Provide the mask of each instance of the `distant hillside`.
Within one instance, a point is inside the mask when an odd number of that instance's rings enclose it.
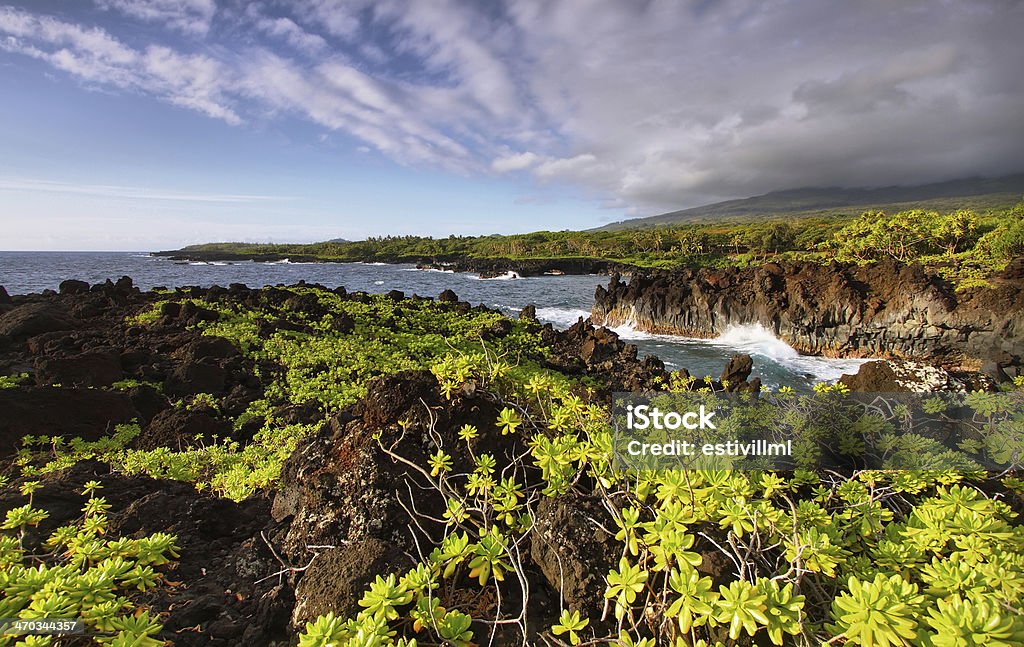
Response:
[[[972,208],[979,211],[991,208],[1001,208],[1018,201],[1024,193],[1024,173],[997,178],[969,178],[916,186],[895,186],[876,188],[842,188],[838,187],[808,188],[778,191],[754,197],[732,200],[646,217],[620,221],[598,228],[598,230],[616,230],[682,224],[710,220],[746,220],[760,217],[789,215],[803,217],[851,214],[859,207],[883,210],[889,212],[920,208],[944,212],[960,208]]]

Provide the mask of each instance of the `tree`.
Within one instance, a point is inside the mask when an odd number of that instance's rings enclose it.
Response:
[[[978,225],[977,217],[972,210],[960,210],[950,213],[938,221],[935,227],[934,236],[937,243],[945,249],[948,256],[952,256],[972,244]]]
[[[858,219],[835,234],[835,241],[838,245],[839,256],[851,257],[857,260],[879,260],[887,257],[902,262],[908,262],[918,257],[928,249],[928,243],[934,238],[930,227],[938,218],[938,213],[919,210],[903,211],[890,217],[880,211],[866,211]]]
[[[766,258],[769,252],[777,254],[781,251],[786,251],[792,248],[795,238],[794,230],[787,222],[772,222],[762,228],[752,230],[748,235],[746,241],[749,248],[761,252]]]

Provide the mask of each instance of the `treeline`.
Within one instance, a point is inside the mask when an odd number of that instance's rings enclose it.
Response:
[[[401,262],[442,261],[469,258],[600,258],[643,267],[716,266],[757,263],[774,257],[867,262],[890,258],[903,262],[920,261],[943,268],[953,278],[981,275],[1001,268],[1013,257],[1024,254],[1024,200],[1013,207],[981,213],[961,208],[944,214],[918,209],[891,214],[868,210],[858,217],[844,216],[769,219],[743,222],[692,224],[631,230],[537,232],[513,235],[428,237],[414,236],[381,236],[360,241],[328,242],[300,245],[222,243],[188,247],[187,251],[224,252],[235,254],[315,257],[323,260]]]

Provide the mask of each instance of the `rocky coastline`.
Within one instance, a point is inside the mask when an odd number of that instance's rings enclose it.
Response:
[[[375,256],[342,261],[304,254],[277,254],[243,253],[183,249],[177,250],[153,252],[154,256],[164,257],[177,262],[258,262],[265,263],[286,261],[308,263],[353,262],[400,264],[415,264],[418,268],[458,272],[478,273],[483,278],[494,278],[512,272],[519,276],[610,274],[614,272],[627,273],[636,270],[633,266],[610,260],[582,257],[513,259],[509,258],[490,258],[421,256],[409,257]]]
[[[1021,357],[1024,353],[1024,258],[1019,258],[988,281],[992,285],[957,291],[950,283],[918,266],[883,263],[861,266],[851,264],[775,263],[743,268],[634,272],[628,282],[613,274],[608,287],[598,287],[591,319],[598,325],[617,326],[628,322],[645,331],[711,339],[731,325],[760,324],[802,353],[831,356],[899,358],[946,366],[982,370],[1002,380],[1022,374]]]
[[[417,266],[423,269],[434,269],[450,271],[478,273],[483,278],[494,278],[512,272],[521,277],[549,275],[577,275],[627,273],[636,270],[633,266],[609,260],[580,257],[576,258],[526,259],[491,258],[461,258],[445,260],[418,261]]]

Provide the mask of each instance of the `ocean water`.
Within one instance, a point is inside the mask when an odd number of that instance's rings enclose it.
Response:
[[[521,278],[511,272],[493,279],[482,279],[475,274],[416,269],[410,265],[366,264],[358,263],[224,262],[208,263],[175,261],[141,252],[0,252],[0,283],[13,295],[56,289],[62,280],[72,278],[94,283],[129,275],[140,288],[222,285],[241,282],[251,287],[295,283],[301,280],[330,287],[345,286],[349,291],[384,292],[398,289],[410,295],[436,296],[445,289],[452,289],[464,300],[514,314],[527,304],[535,304],[539,320],[564,328],[589,315],[596,286],[607,284],[607,276],[549,276]],[[719,375],[733,353],[747,353],[754,359],[754,373],[770,389],[786,384],[804,392],[820,381],[834,381],[844,373],[855,373],[864,359],[831,359],[801,355],[760,325],[729,327],[719,338],[708,340],[645,333],[627,325],[614,329],[621,337],[638,346],[642,355],[658,355],[670,369],[687,368],[693,376]]]

